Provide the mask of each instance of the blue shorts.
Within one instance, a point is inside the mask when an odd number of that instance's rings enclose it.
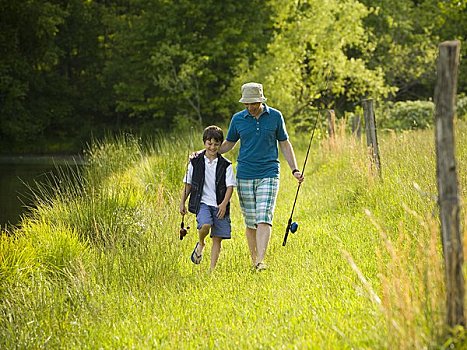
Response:
[[[219,237],[223,239],[231,239],[231,223],[230,216],[225,215],[223,219],[219,219],[217,216],[218,208],[213,206],[209,206],[204,203],[200,203],[200,207],[199,211],[197,215],[197,227],[198,231],[205,223],[211,225],[210,237]]]

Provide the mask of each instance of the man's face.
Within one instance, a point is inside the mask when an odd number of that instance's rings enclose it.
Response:
[[[261,112],[261,102],[256,102],[258,103],[244,103],[245,106],[248,111],[251,115],[256,116]]]
[[[221,143],[217,141],[214,139],[209,139],[211,140],[206,140],[204,144],[206,151],[206,155],[209,156],[216,156],[218,151],[221,144]]]

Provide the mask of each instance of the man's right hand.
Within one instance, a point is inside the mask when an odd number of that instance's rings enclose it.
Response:
[[[189,158],[190,160],[198,156],[203,150],[198,150],[200,151],[195,151],[190,154]]]

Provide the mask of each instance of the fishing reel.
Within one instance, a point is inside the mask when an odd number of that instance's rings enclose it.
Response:
[[[191,228],[188,226],[187,225],[186,229],[184,223],[183,218],[180,225],[180,230],[179,232],[180,236],[180,240],[184,240],[182,239],[188,234],[188,230]]]
[[[286,244],[287,238],[290,232],[294,234],[298,229],[298,223],[296,222],[291,222],[291,219],[293,218],[290,218],[287,225],[285,234],[283,243],[282,244],[284,247]]]
[[[298,229],[298,223],[296,222],[292,222],[290,226],[290,231],[291,233],[295,233]]]

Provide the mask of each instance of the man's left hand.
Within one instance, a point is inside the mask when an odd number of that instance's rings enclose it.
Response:
[[[296,171],[293,175],[297,180],[300,184],[301,183],[304,181],[304,176],[300,171]]]

